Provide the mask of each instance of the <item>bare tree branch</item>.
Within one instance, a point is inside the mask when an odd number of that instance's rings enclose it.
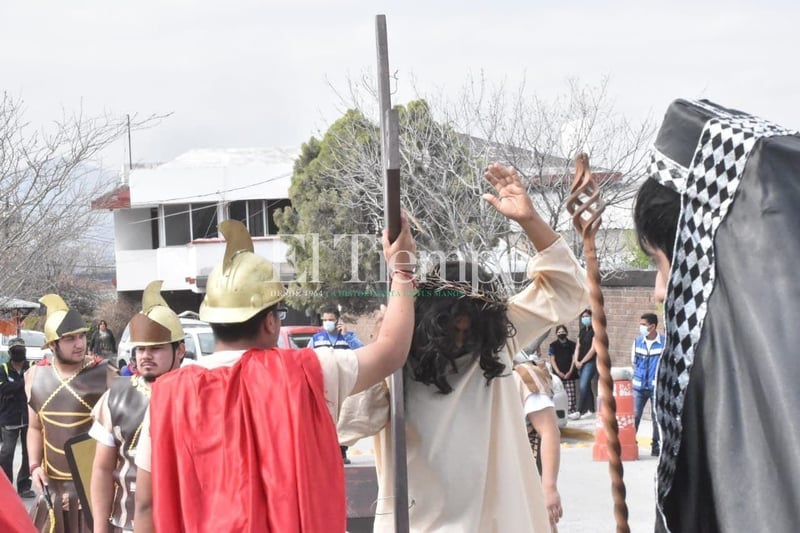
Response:
[[[63,112],[63,116],[47,128],[35,129],[26,120],[23,102],[3,93],[0,102],[0,237],[4,246],[0,258],[0,296],[34,298],[57,287],[91,257],[92,244],[90,230],[100,214],[91,209],[90,202],[114,184],[93,162],[100,152],[126,132],[126,119],[108,115],[85,117],[81,108],[75,113]],[[154,125],[165,116],[152,115],[145,117],[131,116],[131,129],[141,129]]]

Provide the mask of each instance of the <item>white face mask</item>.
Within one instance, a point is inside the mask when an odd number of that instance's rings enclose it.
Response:
[[[641,325],[640,324],[639,329],[641,335],[646,337],[649,333],[649,327],[645,325]]]
[[[327,333],[333,333],[336,329],[336,321],[325,320],[324,322],[323,320],[323,327]]]

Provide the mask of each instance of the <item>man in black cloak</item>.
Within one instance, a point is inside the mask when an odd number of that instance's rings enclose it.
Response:
[[[800,302],[797,268],[800,260],[800,137],[795,132],[735,110],[726,109],[706,101],[692,102],[678,100],[669,107],[654,147],[649,177],[638,193],[634,216],[640,243],[657,265],[656,297],[664,298],[667,347],[659,365],[656,393],[657,417],[663,440],[657,475],[657,532],[797,531],[800,520],[800,424],[796,415],[800,399],[800,328],[795,321]]]

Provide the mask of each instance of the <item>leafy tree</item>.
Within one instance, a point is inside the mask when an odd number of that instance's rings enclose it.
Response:
[[[383,193],[379,127],[358,110],[349,110],[329,128],[321,141],[314,138],[304,145],[295,166],[290,194],[292,207],[275,216],[281,233],[289,244],[296,272],[302,277],[291,285],[290,304],[314,310],[332,303],[342,303],[351,312],[373,309],[382,298],[363,296],[384,289],[379,240],[373,236],[383,224]],[[432,262],[457,255],[469,256],[494,247],[498,233],[507,227],[505,220],[482,202],[484,163],[470,156],[464,137],[451,128],[435,121],[426,102],[418,100],[399,107],[402,206],[410,215],[418,243],[418,250]]]
[[[423,266],[458,256],[490,265],[508,289],[515,289],[515,281],[506,272],[516,271],[523,265],[510,263],[517,257],[526,258],[536,253],[523,233],[482,201],[481,194],[489,189],[482,176],[488,163],[498,161],[515,166],[544,220],[572,241],[577,256],[581,256],[581,239],[574,234],[565,207],[574,171],[573,159],[580,151],[588,152],[607,207],[598,243],[607,270],[624,268],[627,257],[623,236],[629,224],[629,205],[645,165],[645,151],[654,129],[649,121],[633,125],[614,112],[603,83],[597,88],[570,82],[568,94],[549,103],[527,93],[524,85],[514,89],[479,78],[469,80],[457,100],[419,99],[399,107],[402,206],[410,215]],[[315,310],[325,304],[342,303],[352,311],[373,308],[374,300],[342,298],[342,290],[380,287],[378,242],[365,238],[354,247],[349,239],[342,249],[334,246],[334,235],[361,233],[365,235],[382,226],[382,180],[378,123],[367,118],[376,115],[374,92],[370,86],[351,83],[347,111],[319,140],[313,138],[306,144],[296,166],[290,193],[292,204],[277,220],[282,233],[287,235],[297,272],[320,274],[294,283],[291,304]],[[360,264],[361,274],[353,276],[353,262]],[[311,234],[320,235],[317,247]]]
[[[654,268],[651,260],[639,245],[635,230],[626,230],[624,233],[624,239],[625,247],[628,253],[628,263],[631,267],[644,270]]]
[[[376,159],[372,168],[350,164],[348,158],[370,160],[378,153],[378,135],[375,127],[359,111],[349,111],[332,125],[321,141],[313,137],[302,146],[301,154],[295,163],[290,194],[293,205],[275,214],[275,218],[284,239],[290,247],[290,258],[296,274],[290,289],[289,303],[318,312],[323,306],[344,300],[349,302],[347,308],[356,312],[370,308],[370,298],[346,296],[351,292],[379,291],[379,259],[377,243],[374,234],[375,223],[364,210],[359,208],[353,189],[339,186],[344,180],[356,180],[363,183],[367,190],[373,186],[370,174],[379,172]],[[351,259],[354,253],[356,258],[355,267]]]

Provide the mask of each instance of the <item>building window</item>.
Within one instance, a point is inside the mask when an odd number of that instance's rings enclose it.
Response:
[[[243,223],[248,229],[251,236],[256,237],[266,236],[264,200],[240,200],[229,203],[229,218],[233,220],[237,220]]]
[[[184,245],[196,239],[209,238],[214,238],[218,236],[217,225],[217,205],[212,203],[203,203],[199,204],[176,204],[164,205],[165,246]]]
[[[237,220],[245,224],[251,236],[258,237],[278,234],[278,228],[274,221],[274,215],[276,210],[291,205],[289,199],[281,199],[279,200],[243,200],[230,202],[228,208],[229,218],[233,220]]]
[[[164,205],[165,244],[168,246],[175,245],[182,245],[191,241],[190,204],[175,204],[173,205]]]
[[[218,236],[217,203],[208,203],[206,204],[191,204],[192,236],[192,240],[207,238],[215,238]]]
[[[268,233],[271,235],[277,235],[280,230],[274,220],[274,216],[275,212],[291,205],[291,202],[287,199],[280,199],[278,200],[268,200],[267,203],[268,225]]]

